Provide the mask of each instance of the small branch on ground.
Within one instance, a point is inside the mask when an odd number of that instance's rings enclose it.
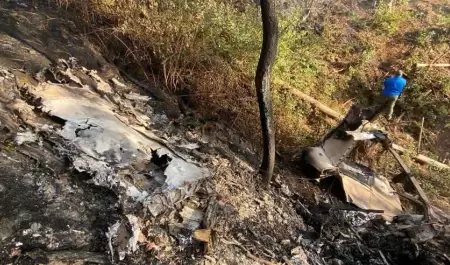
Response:
[[[378,250],[379,253],[383,261],[386,265],[390,265],[386,258],[381,250]]]
[[[232,241],[227,240],[225,239],[220,240],[225,244],[229,245],[233,245],[238,247],[244,251],[248,257],[262,264],[269,265],[279,265],[279,263],[275,263],[258,257],[254,255],[248,250],[240,243],[233,239]]]

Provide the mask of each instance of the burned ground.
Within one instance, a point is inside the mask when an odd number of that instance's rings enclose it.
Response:
[[[160,111],[167,104],[145,90],[143,85],[134,83],[119,75],[119,71],[94,51],[88,40],[79,35],[73,25],[52,11],[1,3],[2,39],[0,102],[0,202],[1,264],[270,264],[445,264],[448,260],[449,246],[449,227],[443,223],[423,224],[407,218],[395,222],[391,225],[368,214],[342,209],[343,204],[332,194],[282,167],[270,188],[263,189],[254,162],[258,157],[245,142],[221,125],[205,134],[197,115],[175,118]],[[135,151],[139,157],[127,156],[126,150],[112,148],[104,152],[104,157],[95,157],[96,153],[84,154],[83,144],[90,141],[88,137],[100,131],[97,124],[86,122],[86,126],[71,127],[67,113],[57,113],[51,104],[51,97],[43,91],[66,91],[73,92],[81,91],[107,107],[117,118],[116,124],[129,128],[140,128],[138,137],[159,147],[146,153],[142,150]],[[210,177],[169,188],[167,169],[177,160],[209,170]],[[73,129],[73,140],[60,132]],[[117,150],[124,154],[121,162],[115,161]],[[73,64],[67,53],[78,58],[78,66]],[[107,172],[106,178],[98,172]],[[157,150],[170,150],[161,154]],[[42,26],[51,23],[50,29]],[[126,158],[133,162],[122,163]],[[111,137],[104,134],[99,139]],[[200,237],[199,232],[209,236]]]

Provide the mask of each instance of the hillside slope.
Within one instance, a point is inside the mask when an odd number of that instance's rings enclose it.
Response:
[[[156,86],[157,76],[141,82],[139,72],[130,75],[133,64],[123,65],[121,58],[114,60],[122,69],[104,59],[113,51],[92,43],[96,34],[85,33],[72,17],[43,1],[34,8],[35,1],[0,2],[0,222],[0,261],[6,264],[318,264],[402,264],[406,263],[435,264],[448,262],[449,221],[420,222],[420,216],[406,215],[390,223],[342,203],[328,189],[322,190],[315,184],[290,171],[288,163],[279,164],[278,173],[270,187],[265,190],[257,173],[258,153],[226,120],[214,122],[190,109],[178,110],[177,101]]]

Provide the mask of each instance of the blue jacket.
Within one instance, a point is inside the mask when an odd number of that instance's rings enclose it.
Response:
[[[400,76],[396,76],[389,78],[384,81],[384,88],[382,94],[384,96],[399,96],[402,92],[407,82],[405,81],[407,80]]]

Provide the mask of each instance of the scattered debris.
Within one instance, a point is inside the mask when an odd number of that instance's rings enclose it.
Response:
[[[238,242],[234,240],[233,241],[229,241],[224,239],[222,239],[222,241],[224,244],[233,245],[238,247],[244,251],[248,257],[261,264],[270,265],[276,265],[276,263],[260,258],[254,255],[248,250]]]
[[[299,246],[292,249],[291,252],[292,257],[290,261],[293,264],[303,265],[307,265],[309,264],[308,259],[308,257],[303,248]]]
[[[186,133],[183,128],[185,120],[179,119],[176,126],[168,125],[173,116],[153,111],[153,100],[118,77],[80,67],[74,57],[67,60],[56,60],[56,66],[46,68],[37,75],[41,83],[31,83],[19,88],[14,75],[9,71],[0,71],[0,85],[7,84],[7,100],[7,107],[0,102],[0,119],[2,128],[10,138],[2,137],[1,159],[0,168],[0,200],[8,202],[1,205],[0,233],[2,250],[0,256],[5,263],[18,263],[47,264],[177,264],[181,262],[215,264],[304,264],[397,264],[402,262],[413,263],[428,259],[435,264],[448,262],[448,239],[450,231],[445,213],[432,208],[439,220],[426,223],[423,215],[404,215],[395,217],[391,223],[387,223],[370,211],[340,206],[332,196],[321,195],[315,186],[287,172],[280,172],[274,186],[266,190],[259,190],[255,167],[239,158],[227,148],[228,141],[217,141],[191,129]],[[27,132],[36,131],[37,140],[20,145],[10,145],[20,128],[27,128]],[[359,141],[378,140],[364,131],[360,134],[348,134]],[[62,21],[44,16],[45,28],[51,30]],[[19,21],[16,31],[28,25],[19,16],[4,21]],[[26,13],[27,20],[35,22],[35,13]],[[310,195],[315,198],[310,201],[299,201]],[[41,52],[33,51],[27,55],[40,56]],[[195,155],[202,162],[196,162],[189,155]],[[66,31],[61,31],[54,35],[66,35]],[[44,144],[35,143],[42,139]]]
[[[289,185],[283,184],[281,184],[281,192],[288,197],[292,196],[292,194],[288,186]]]
[[[132,232],[131,231],[131,236],[128,242],[127,247],[129,251],[127,254],[130,254],[136,251],[138,247],[138,243],[140,235],[141,235],[140,222],[138,217],[128,214],[130,215],[126,215],[127,219],[128,217],[128,222],[130,223]]]
[[[10,257],[14,257],[12,258],[20,256],[22,253],[21,249],[17,247],[16,247],[12,249],[11,250]]]
[[[115,105],[97,95],[86,86],[78,87],[69,86],[64,84],[47,83],[29,89],[29,93],[39,100],[42,111],[65,121],[64,127],[57,132],[82,153],[80,154],[71,154],[74,167],[81,172],[88,172],[94,175],[94,183],[111,188],[126,197],[121,196],[123,203],[129,197],[138,202],[143,202],[154,191],[154,185],[151,181],[143,186],[153,187],[151,190],[144,190],[128,181],[125,176],[117,175],[114,167],[129,167],[138,159],[146,159],[150,161],[158,157],[170,157],[170,161],[164,167],[165,182],[168,188],[177,188],[187,183],[209,176],[209,171],[183,158],[167,147],[166,143],[155,135],[143,128],[139,128],[142,124],[138,126],[128,124],[127,119],[116,112]],[[96,72],[86,70],[98,85],[96,89],[100,89],[102,93],[109,94],[113,93],[108,84],[100,79]],[[69,78],[78,82],[72,75],[65,75]],[[116,189],[121,186],[125,189]],[[157,210],[150,211],[155,214]],[[65,68],[66,73],[70,70]]]
[[[195,239],[202,242],[209,243],[211,240],[211,230],[209,229],[197,229],[199,230],[195,230],[193,234],[194,239]]]
[[[151,98],[148,96],[138,94],[131,92],[128,94],[124,94],[124,96],[125,98],[130,100],[139,101],[148,102]]]
[[[187,144],[181,145],[178,147],[184,148],[189,150],[193,150],[201,148],[200,147],[200,145],[196,143],[191,143]]]
[[[401,167],[403,174],[410,175],[410,171],[398,155],[389,148],[390,141],[385,133],[373,128],[369,123],[371,120],[375,119],[381,110],[380,106],[369,108],[363,108],[353,105],[352,107],[340,124],[325,135],[320,142],[319,146],[309,147],[303,151],[301,161],[303,170],[306,175],[310,177],[319,177],[323,179],[331,176],[338,178],[342,186],[346,201],[366,210],[380,210],[383,216],[388,220],[392,220],[393,217],[403,213],[403,209],[398,194],[391,186],[389,181],[382,175],[375,172],[368,167],[350,160],[349,155],[356,147],[358,142],[367,141],[373,141],[380,144],[392,152],[395,159]],[[416,189],[420,194],[421,190],[416,184]]]
[[[126,89],[126,85],[121,82],[116,78],[112,78],[111,81],[116,88],[119,89]]]
[[[108,244],[110,253],[111,255],[111,260],[113,264],[114,262],[114,255],[115,251],[114,250],[112,241],[115,236],[117,235],[119,228],[121,224],[119,220],[118,222],[117,222],[113,225],[109,227],[107,233],[106,231],[106,236],[108,240]]]
[[[30,131],[24,131],[26,132],[21,132],[17,133],[15,140],[18,145],[21,145],[25,143],[32,143],[38,141],[38,137],[34,132]]]
[[[101,253],[90,252],[84,251],[71,250],[69,251],[40,251],[26,252],[25,255],[31,257],[35,259],[41,257],[47,259],[49,262],[49,264],[65,264],[69,263],[72,264],[76,264],[81,262],[85,263],[106,264],[111,263],[105,255]]]
[[[197,209],[192,208],[189,206],[185,206],[180,213],[180,214],[183,219],[183,223],[187,229],[192,230],[193,230],[197,229],[200,225],[203,219],[203,212]]]

